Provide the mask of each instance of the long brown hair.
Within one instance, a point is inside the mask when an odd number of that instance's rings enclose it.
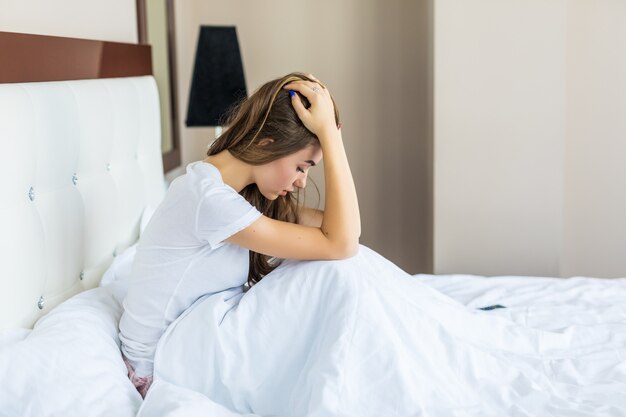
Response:
[[[262,165],[292,154],[312,145],[320,146],[318,138],[306,128],[293,108],[288,90],[281,88],[291,81],[305,80],[317,82],[301,72],[295,72],[263,84],[249,97],[242,100],[230,109],[222,118],[220,122],[224,129],[221,135],[210,145],[207,156],[214,155],[226,149],[236,158],[251,165]],[[295,198],[290,192],[283,198],[272,200],[265,198],[254,182],[241,190],[240,194],[266,216],[277,220],[298,223],[298,213],[297,209],[300,198],[299,188]],[[281,261],[250,250],[249,261],[248,285],[251,287],[279,265]],[[305,97],[297,93],[306,108],[311,105]],[[339,126],[339,112],[333,99],[336,122]],[[274,140],[259,147],[259,141],[269,137]]]

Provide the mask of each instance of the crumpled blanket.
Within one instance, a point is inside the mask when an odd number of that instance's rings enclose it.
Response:
[[[361,245],[358,254],[350,259],[338,261],[286,261],[247,292],[238,287],[201,298],[169,327],[159,343],[155,360],[155,382],[139,412],[138,417],[165,416],[319,416],[402,417],[417,416],[446,417],[459,416],[626,416],[626,302],[583,320],[585,309],[573,309],[570,324],[549,330],[532,327],[507,315],[506,308],[491,311],[469,308],[405,272],[371,249]]]

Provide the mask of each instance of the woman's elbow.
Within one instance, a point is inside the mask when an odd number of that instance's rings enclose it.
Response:
[[[337,250],[336,253],[337,259],[345,259],[350,258],[354,256],[358,253],[359,247],[359,242],[358,238],[352,241],[343,243]]]

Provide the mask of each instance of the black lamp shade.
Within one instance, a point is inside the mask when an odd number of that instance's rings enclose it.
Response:
[[[189,98],[186,121],[187,127],[202,126],[219,126],[221,116],[234,104],[247,96],[242,61],[235,26],[201,26],[198,38],[194,68]]]

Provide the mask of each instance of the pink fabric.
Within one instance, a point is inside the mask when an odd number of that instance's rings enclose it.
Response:
[[[128,371],[128,376],[131,381],[137,390],[144,399],[146,394],[150,387],[153,381],[153,375],[142,377],[137,376],[133,368],[126,357],[122,355]]]

